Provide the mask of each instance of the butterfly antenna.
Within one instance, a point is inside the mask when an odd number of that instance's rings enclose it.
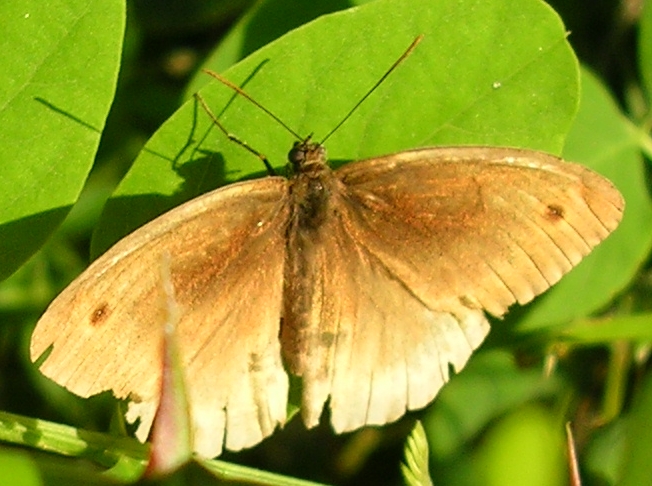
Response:
[[[407,58],[421,41],[423,38],[423,33],[416,38],[407,49],[392,65],[385,73],[352,108],[343,118],[324,138],[321,142],[321,145],[346,122],[357,109],[384,81],[396,68],[397,66]]]
[[[239,145],[260,159],[264,164],[267,170],[270,175],[275,175],[276,173],[266,156],[250,146],[245,142],[229,132],[226,129],[214,114],[205,101],[198,92],[194,94],[195,99],[199,102],[204,110],[208,115],[216,126],[220,129],[229,140]]]
[[[302,142],[303,138],[298,134],[277,116],[272,112],[254,99],[239,87],[217,73],[213,72],[214,71],[204,69],[203,71],[233,90],[238,94],[242,96],[266,113],[282,126],[298,140]]]

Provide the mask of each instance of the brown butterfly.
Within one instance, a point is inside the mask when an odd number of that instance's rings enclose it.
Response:
[[[286,420],[288,372],[302,379],[302,417],[308,428],[317,425],[327,400],[335,432],[394,421],[406,412],[426,406],[449,378],[449,365],[459,371],[490,330],[485,312],[501,317],[514,302],[525,304],[554,284],[618,226],[625,203],[609,180],[585,168],[537,151],[481,147],[424,148],[351,163],[333,171],[327,165],[324,147],[307,139],[295,144],[289,155],[294,172],[290,178],[275,176],[233,184],[198,197],[162,215],[121,240],[96,261],[54,300],[38,323],[30,344],[33,361],[49,351],[40,371],[73,392],[85,397],[110,389],[119,398],[131,398],[130,419],[140,418],[139,437],[145,439],[158,403],[161,354],[161,324],[165,319],[158,268],[163,254],[172,254],[171,275],[181,312],[177,333],[186,375],[196,451],[210,457],[256,444]]]

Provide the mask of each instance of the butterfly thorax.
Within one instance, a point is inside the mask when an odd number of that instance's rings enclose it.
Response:
[[[294,172],[290,188],[290,192],[292,204],[292,225],[299,230],[315,230],[319,228],[327,214],[329,207],[329,200],[334,189],[335,177],[326,162],[326,150],[321,144],[312,142],[310,136],[303,141],[295,143],[288,156]]]

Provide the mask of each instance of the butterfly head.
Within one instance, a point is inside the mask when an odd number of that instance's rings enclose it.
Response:
[[[292,148],[288,154],[288,158],[291,164],[295,174],[315,172],[321,172],[326,166],[326,151],[323,145],[312,141],[312,135],[310,135],[303,140],[295,142]]]

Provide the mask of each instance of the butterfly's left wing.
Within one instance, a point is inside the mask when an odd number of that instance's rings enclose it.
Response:
[[[318,423],[324,403],[330,398],[331,420],[336,431],[346,431],[368,424],[382,424],[399,418],[406,410],[421,408],[431,401],[448,378],[450,366],[459,371],[489,330],[484,310],[501,317],[513,302],[526,303],[558,280],[619,224],[623,206],[622,198],[608,181],[587,169],[538,152],[481,148],[421,149],[344,166],[336,172],[341,184],[332,199],[333,210],[324,222],[314,245],[302,245],[310,253],[303,277],[312,287],[309,317],[300,327],[283,328],[282,340],[290,370],[303,377],[303,416],[308,427]]]
[[[186,382],[195,450],[204,456],[213,457],[221,453],[222,448],[237,450],[254,445],[272,433],[286,418],[288,378],[281,361],[278,328],[281,316],[283,266],[287,217],[287,180],[278,176],[226,186],[189,201],[148,223],[120,241],[99,258],[54,300],[39,321],[32,336],[31,355],[33,360],[42,360],[40,371],[75,394],[87,397],[110,389],[117,398],[130,398],[129,418],[140,420],[137,436],[145,440],[159,402],[162,356],[161,350],[163,326],[166,321],[165,300],[159,269],[165,256],[171,256],[170,273],[180,314],[176,336]]]

